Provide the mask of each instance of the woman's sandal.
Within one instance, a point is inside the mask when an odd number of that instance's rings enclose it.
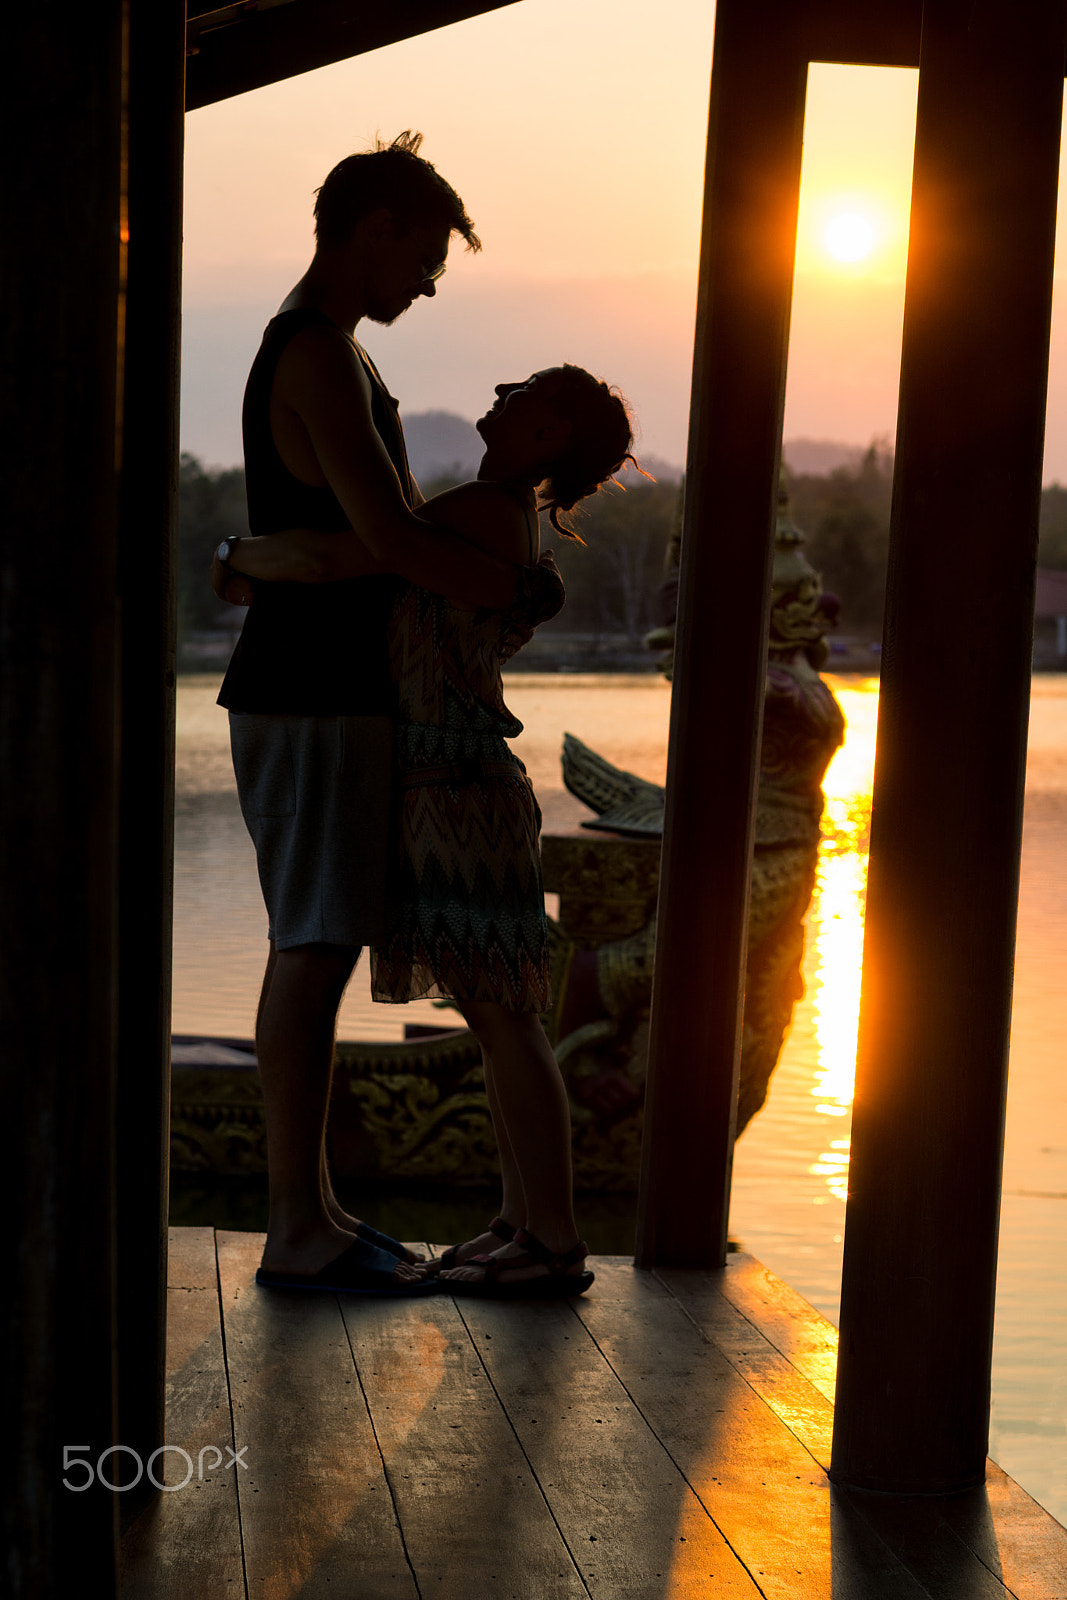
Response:
[[[447,1246],[439,1258],[422,1264],[428,1269],[428,1275],[435,1276],[442,1270],[448,1270],[467,1265],[472,1258],[468,1258],[461,1262],[457,1256],[457,1252],[464,1247],[460,1245]],[[493,1218],[487,1229],[504,1243],[510,1243],[516,1236],[517,1229],[500,1216]]]
[[[514,1243],[524,1251],[522,1255],[506,1258],[490,1255],[476,1255],[460,1265],[480,1267],[484,1275],[477,1281],[450,1279],[442,1281],[442,1289],[453,1294],[501,1300],[549,1300],[574,1297],[587,1291],[594,1281],[593,1271],[571,1273],[568,1269],[588,1257],[587,1243],[581,1240],[567,1252],[555,1253],[523,1228],[514,1232]],[[535,1265],[544,1265],[548,1270],[544,1276],[507,1282],[500,1281],[500,1273],[523,1269]]]

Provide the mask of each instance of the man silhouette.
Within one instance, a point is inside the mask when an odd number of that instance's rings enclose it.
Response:
[[[386,626],[397,575],[470,602],[504,607],[515,597],[516,570],[415,517],[421,498],[408,469],[396,405],[354,334],[363,317],[388,325],[421,297],[434,297],[454,232],[474,251],[481,247],[458,195],[418,153],[422,135],[410,133],[339,163],[317,193],[315,258],[268,327],[247,383],[243,420],[249,523],[253,535],[300,527],[357,534],[343,545],[352,558],[340,582],[250,584],[228,565],[238,540],[220,545],[213,573],[217,591],[239,603],[254,598],[218,699],[230,712],[232,750],[243,814],[252,836],[270,920],[270,952],[256,1021],[256,1043],[266,1111],[270,1217],[259,1282],[278,1285],[382,1293],[421,1293],[433,1288],[402,1246],[345,1213],[334,1195],[326,1166],[324,1140],[338,1004],[362,947],[383,933],[391,735]]]

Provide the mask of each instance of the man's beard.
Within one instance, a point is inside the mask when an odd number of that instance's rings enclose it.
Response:
[[[390,326],[402,317],[411,305],[406,305],[394,311],[392,303],[384,300],[371,301],[366,308],[365,315],[371,321],[382,326]]]

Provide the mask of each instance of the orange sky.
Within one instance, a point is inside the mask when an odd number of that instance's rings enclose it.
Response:
[[[645,451],[684,462],[713,8],[703,0],[661,0],[655,11],[632,0],[523,0],[520,4],[191,114],[187,119],[182,443],[210,464],[239,460],[239,396],[263,325],[310,259],[312,191],[339,156],[412,125],[425,131],[424,152],[461,192],[486,247],[478,258],[454,250],[440,292],[388,330],[364,324],[360,333],[406,411],[445,408],[473,419],[484,409],[495,383],[562,360],[579,361],[622,387],[637,412]],[[916,74],[813,66],[810,77],[785,435],[866,443],[894,432]],[[1055,316],[1045,479],[1067,479],[1067,335]],[[851,265],[835,262],[822,242],[826,224],[841,210],[867,214],[876,238],[869,257]]]

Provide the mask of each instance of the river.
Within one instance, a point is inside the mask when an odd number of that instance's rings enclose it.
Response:
[[[1047,1509],[1067,1523],[1067,1018],[1063,968],[1067,939],[1067,676],[1049,675],[1033,679],[1008,1100],[990,1454]],[[816,893],[808,917],[804,997],[798,1004],[767,1102],[736,1147],[730,1234],[832,1320],[837,1317],[862,940],[862,925],[878,679],[828,677],[845,713],[849,732],[827,775],[824,835]],[[249,1037],[266,949],[266,919],[230,773],[225,713],[216,707],[217,676],[184,676],[179,686],[173,1026],[176,1033]],[[563,731],[570,731],[618,765],[656,782],[664,781],[670,689],[653,676],[514,675],[507,679],[507,700],[526,727],[513,746],[526,764],[542,805],[546,832],[574,826],[588,812],[562,788],[558,758]],[[427,1001],[404,1008],[374,1006],[359,969],[342,1006],[340,1037],[400,1037],[404,1021],[440,1020]]]

